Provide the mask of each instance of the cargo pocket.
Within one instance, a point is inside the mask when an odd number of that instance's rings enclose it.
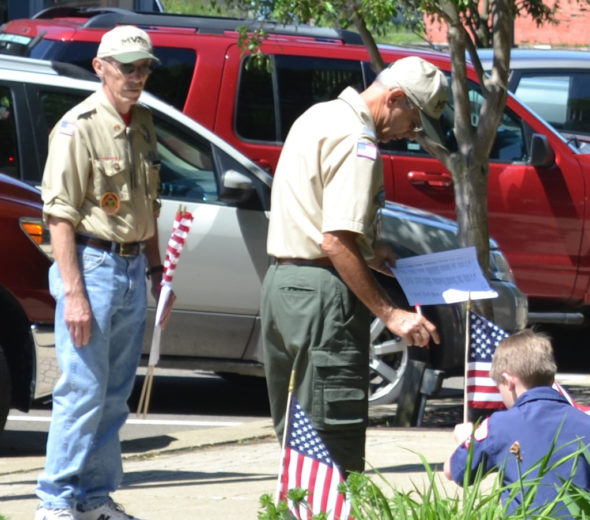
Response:
[[[330,351],[320,350],[315,350],[310,353],[313,366],[313,396],[312,417],[314,422],[320,429],[327,430],[357,428],[367,423],[368,407],[367,395],[368,385],[368,378],[367,361],[361,353],[355,350]]]

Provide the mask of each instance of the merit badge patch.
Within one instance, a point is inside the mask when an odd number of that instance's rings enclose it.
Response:
[[[59,133],[64,135],[71,136],[75,133],[76,127],[75,123],[70,122],[66,121],[62,121],[59,127]]]
[[[107,215],[112,216],[118,213],[120,206],[120,200],[117,194],[112,192],[106,192],[101,198],[100,202],[100,206]]]
[[[377,146],[371,143],[363,142],[357,142],[357,156],[367,158],[372,160],[376,160],[378,152]]]

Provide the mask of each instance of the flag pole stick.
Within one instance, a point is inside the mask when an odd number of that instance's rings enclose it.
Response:
[[[145,419],[147,415],[150,402],[151,398],[154,375],[155,366],[151,364],[148,368],[148,376],[149,376],[146,394],[144,409],[143,414],[143,418]]]
[[[149,377],[148,373],[149,371],[149,367],[147,372],[146,370],[146,375],[145,375],[141,391],[137,409],[136,415],[138,418],[141,414],[141,411],[144,405],[145,398],[147,386],[147,378]]]
[[[465,308],[465,341],[464,364],[464,397],[463,420],[464,423],[468,422],[468,367],[470,336],[470,313],[472,305],[471,302],[470,291],[468,297]]]
[[[147,414],[148,409],[151,396],[151,392],[153,380],[154,372],[154,366],[150,364],[147,369],[142,388],[141,392],[137,412],[136,414],[138,418],[142,414],[144,419]]]
[[[282,468],[286,447],[289,428],[290,416],[291,416],[290,411],[292,398],[295,388],[295,380],[296,372],[294,368],[291,372],[289,381],[286,411],[281,448],[281,454],[277,486],[275,494],[275,505],[278,505],[280,498],[280,494],[282,474]]]

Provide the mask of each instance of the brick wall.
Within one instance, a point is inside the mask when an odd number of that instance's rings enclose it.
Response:
[[[538,45],[548,45],[554,47],[590,47],[590,6],[584,2],[577,2],[573,0],[562,0],[559,10],[556,17],[559,21],[558,25],[548,24],[539,27],[528,17],[520,17],[515,20],[515,44],[524,47]],[[434,43],[446,44],[447,38],[447,32],[446,25],[438,22],[431,22],[426,20],[427,38]],[[549,1],[547,5],[553,5]]]

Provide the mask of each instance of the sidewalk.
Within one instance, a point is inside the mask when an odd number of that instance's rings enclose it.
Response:
[[[237,426],[181,432],[165,438],[152,438],[124,443],[124,460],[125,478],[121,489],[115,493],[114,499],[125,506],[126,510],[142,519],[159,520],[201,519],[205,520],[256,519],[261,495],[274,493],[280,460],[280,451],[269,418]],[[453,447],[451,429],[438,429],[370,427],[368,432],[367,447],[368,467],[374,466],[397,488],[411,489],[414,483],[422,482],[425,475],[417,453],[422,453],[430,463],[441,469],[444,459]],[[0,464],[0,513],[12,520],[32,520],[38,501],[34,494],[36,478],[43,465],[44,456],[36,455],[28,457],[3,458]]]
[[[280,460],[280,450],[268,418],[235,426],[186,431],[123,442],[125,478],[121,489],[115,493],[114,499],[139,518],[153,520],[183,520],[187,519],[212,520],[257,519],[260,495],[274,493]],[[371,407],[371,424],[367,436],[367,473],[371,475],[374,467],[394,487],[401,490],[420,489],[426,481],[426,474],[418,454],[422,454],[437,473],[441,483],[451,494],[457,487],[443,478],[441,471],[444,460],[455,446],[452,433],[453,425],[461,420],[462,406],[461,399],[433,399],[428,402],[425,415],[424,428],[394,428],[386,425],[392,424],[395,416],[395,406]],[[13,432],[11,436],[0,438],[0,513],[12,520],[32,520],[38,501],[34,494],[36,479],[44,463],[43,444],[39,438],[34,439],[35,449],[22,449],[26,437]],[[558,380],[574,389],[573,396],[585,404],[590,404],[590,376],[563,376]],[[31,454],[26,456],[14,456],[14,452]],[[11,444],[21,449],[11,449]]]

